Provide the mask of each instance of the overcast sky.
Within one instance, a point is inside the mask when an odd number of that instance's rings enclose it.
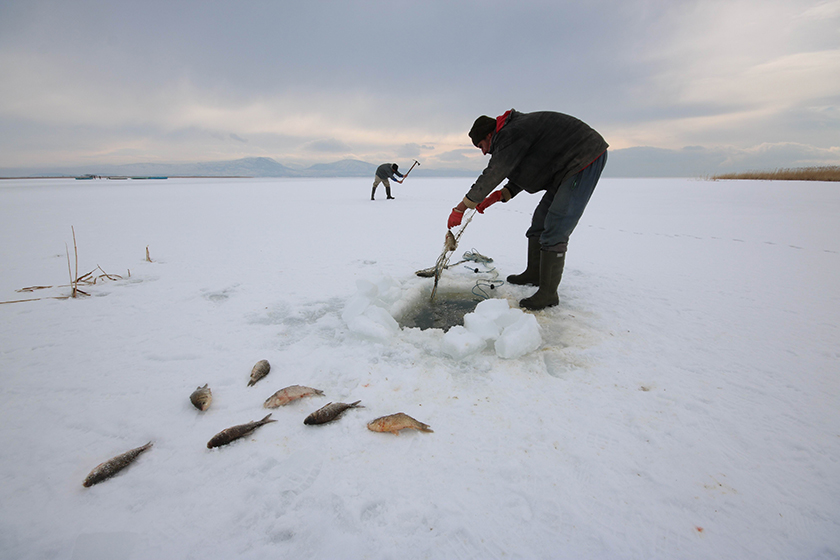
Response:
[[[0,4],[0,167],[101,163],[184,162],[267,156],[287,165],[321,163],[353,158],[375,163],[394,160],[408,166],[414,157],[427,167],[481,168],[486,159],[470,143],[466,132],[479,114],[495,116],[513,107],[520,111],[553,110],[578,116],[602,133],[614,150],[646,146],[686,154],[715,154],[745,165],[763,153],[783,167],[795,162],[840,164],[840,1],[770,0],[617,0],[613,1],[517,0],[328,1],[4,0]]]

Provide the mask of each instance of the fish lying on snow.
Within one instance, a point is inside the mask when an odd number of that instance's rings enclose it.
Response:
[[[360,401],[349,404],[343,403],[329,403],[323,407],[307,416],[303,423],[309,425],[322,424],[330,422],[336,419],[346,410],[350,408],[365,408],[359,405]]]
[[[259,427],[267,423],[276,422],[276,420],[270,420],[271,413],[258,421],[234,426],[226,429],[220,432],[211,438],[207,444],[208,448],[218,447],[229,443],[235,440],[248,435]]]
[[[270,369],[270,363],[266,360],[261,360],[256,363],[252,369],[248,386],[252,386],[258,381],[264,377],[269,373]]]
[[[369,430],[377,432],[390,432],[398,436],[400,430],[405,429],[413,429],[424,432],[433,432],[428,425],[418,421],[407,414],[398,413],[378,418],[368,423],[367,426]]]
[[[323,391],[308,387],[297,385],[293,385],[277,391],[263,403],[265,408],[275,408],[286,405],[295,400],[308,396],[316,395],[323,396]]]
[[[153,445],[151,441],[142,446],[128,451],[100,464],[93,469],[86,478],[83,483],[83,487],[89,487],[105,480],[113,476],[134,462],[138,456],[147,450]]]
[[[207,383],[202,387],[198,387],[190,396],[190,401],[198,410],[205,411],[210,405],[212,401],[212,394]]]

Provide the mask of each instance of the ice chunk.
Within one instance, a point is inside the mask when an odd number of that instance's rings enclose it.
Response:
[[[478,352],[486,348],[486,341],[476,334],[471,332],[461,325],[451,327],[448,332],[444,334],[441,345],[442,352],[451,357],[457,359],[462,359],[470,355]]]
[[[388,340],[399,332],[399,326],[394,318],[385,310],[379,307],[371,305],[361,314],[348,321],[348,327],[355,333],[370,338],[383,341]]]
[[[368,307],[370,306],[371,302],[370,298],[360,294],[357,294],[348,301],[342,313],[342,319],[349,324],[351,320],[365,312]]]
[[[399,282],[389,276],[385,276],[376,282],[376,287],[378,291],[378,297],[384,304],[388,305],[392,304],[402,297],[402,288]]]
[[[464,316],[464,327],[469,331],[477,335],[486,341],[495,340],[500,336],[502,329],[497,325],[495,321],[482,314],[476,313],[469,313]]]
[[[499,317],[507,313],[510,309],[509,302],[505,299],[491,298],[478,303],[474,311],[476,314],[494,321]]]
[[[357,294],[371,298],[376,298],[379,294],[379,289],[376,284],[367,280],[360,279],[356,281],[357,290]]]
[[[496,323],[502,331],[506,328],[518,322],[525,314],[523,310],[518,308],[512,308],[496,317],[495,321]]]
[[[537,349],[542,343],[539,327],[535,316],[523,313],[520,318],[516,322],[505,328],[495,344],[495,349],[498,356],[507,359],[515,359],[520,357]]]

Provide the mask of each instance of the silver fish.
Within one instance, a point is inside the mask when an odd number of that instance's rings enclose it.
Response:
[[[259,360],[252,369],[248,386],[252,386],[258,381],[264,377],[269,373],[270,369],[270,363],[266,360]]]
[[[263,403],[265,408],[276,408],[288,404],[293,401],[307,396],[318,395],[323,396],[323,391],[305,386],[293,385],[277,391]]]
[[[378,418],[368,423],[367,426],[369,430],[377,432],[390,432],[398,436],[400,430],[405,429],[413,429],[424,432],[433,432],[428,425],[418,421],[407,414],[398,413]]]
[[[141,454],[147,450],[153,445],[151,441],[142,446],[128,451],[100,464],[93,469],[86,478],[83,483],[83,487],[89,487],[105,480],[113,476],[131,464]]]
[[[329,403],[323,407],[307,416],[303,423],[309,425],[322,424],[330,422],[336,419],[346,410],[350,408],[365,408],[359,405],[360,400],[350,404],[342,403]]]
[[[226,429],[213,436],[207,443],[207,448],[212,448],[221,446],[248,435],[259,427],[267,423],[276,422],[276,420],[269,420],[271,413],[259,421],[238,425]]]
[[[198,410],[205,411],[210,405],[212,401],[212,394],[207,383],[202,387],[198,387],[190,396],[190,401]]]

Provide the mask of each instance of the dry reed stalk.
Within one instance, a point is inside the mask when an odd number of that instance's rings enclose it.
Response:
[[[806,181],[822,181],[827,182],[840,181],[840,166],[818,166],[814,167],[794,168],[779,168],[772,171],[752,171],[740,173],[731,173],[715,175],[710,178],[712,180],[783,180]]]
[[[74,246],[75,260],[76,282],[74,282],[73,291],[73,297],[76,297],[77,289],[76,284],[78,280],[78,255],[77,244],[75,234],[74,226],[71,226],[72,235],[73,235]]]
[[[70,296],[55,296],[57,297],[41,298],[33,298],[29,299],[17,300],[6,301],[0,302],[0,305],[5,304],[9,304],[25,302],[38,301],[45,299],[68,299]]]
[[[32,287],[27,287],[16,290],[16,292],[20,293],[23,292],[33,292],[37,290],[46,289],[52,288],[54,286],[30,286]]]
[[[118,275],[111,275],[107,273],[98,265],[97,266],[98,269],[104,273],[98,277],[100,278],[104,277],[103,276],[108,279],[114,281],[123,278]]]
[[[69,248],[65,242],[66,253],[67,257],[68,271],[70,278],[70,285],[72,288],[72,293],[71,297],[76,298],[75,290],[75,286],[73,280],[73,276],[70,262],[69,253]]]
[[[150,257],[149,248],[150,247],[146,246],[146,262],[153,262]]]
[[[84,295],[91,295],[79,288],[79,284],[88,285],[96,285],[97,281],[101,279],[105,279],[115,281],[123,279],[120,275],[110,274],[105,271],[97,264],[97,268],[81,276],[78,276],[78,252],[74,228],[71,227],[73,233],[76,270],[75,280],[71,265],[68,246],[65,242],[65,246],[70,282],[68,285],[47,286],[33,286],[22,288],[15,291],[20,292],[32,292],[43,289],[71,287],[71,295],[8,301],[0,302],[0,304],[36,301],[43,299],[61,299],[76,298],[79,294]],[[96,270],[102,271],[102,274],[94,276]],[[128,272],[130,278],[130,269]]]

